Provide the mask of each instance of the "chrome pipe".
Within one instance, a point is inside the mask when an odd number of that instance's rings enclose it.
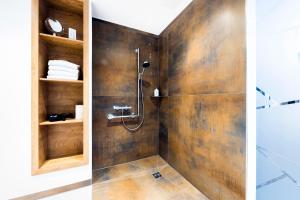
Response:
[[[140,113],[140,49],[138,48],[135,50],[137,54],[137,96],[138,100],[137,105],[137,114],[139,117]]]

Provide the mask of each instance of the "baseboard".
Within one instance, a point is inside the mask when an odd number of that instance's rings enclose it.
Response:
[[[41,192],[35,193],[20,197],[11,199],[12,200],[35,200],[51,196],[59,194],[65,192],[81,188],[82,187],[88,186],[92,184],[92,180],[90,179],[88,180],[79,182],[68,185],[63,186],[47,190]]]

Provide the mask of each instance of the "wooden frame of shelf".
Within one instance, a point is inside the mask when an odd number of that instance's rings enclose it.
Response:
[[[56,122],[45,121],[40,123],[40,126],[46,126],[53,125],[68,124],[83,123],[83,120],[69,119],[64,120],[66,121],[54,121]]]
[[[84,83],[83,80],[70,80],[58,79],[54,79],[40,78],[40,81],[46,82],[50,82],[63,83],[71,83],[82,84]]]
[[[50,35],[51,34],[40,33],[39,35],[41,39],[49,44],[55,45],[59,45],[71,48],[78,49],[83,49],[83,41],[81,40],[76,40],[63,37]]]
[[[89,30],[89,0],[32,0],[32,175],[37,175],[84,165],[88,164],[89,147],[88,140],[89,132],[88,128],[89,116]],[[81,65],[82,80],[54,80],[45,78],[48,69],[47,62],[51,59],[63,59]],[[65,29],[70,28],[76,28],[78,40],[66,38],[66,32],[61,36],[54,36],[46,32],[44,25],[44,20],[49,16],[58,19],[62,24]],[[68,119],[66,121],[50,122],[46,120],[46,115],[53,113],[75,113],[75,105],[84,104],[84,115],[82,120]]]

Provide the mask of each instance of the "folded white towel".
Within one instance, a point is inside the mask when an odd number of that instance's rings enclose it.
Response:
[[[57,76],[55,75],[64,76],[77,77],[77,79],[79,75],[79,71],[71,73],[71,72],[60,71],[56,70],[49,70],[48,73],[48,75],[52,76],[50,75]]]
[[[58,80],[56,79],[61,80],[59,79],[66,80],[78,80],[78,78],[74,77],[60,76],[51,76],[53,75],[49,76],[48,74],[47,79],[54,80]]]
[[[49,66],[49,70],[63,71],[73,73],[79,73],[79,70],[77,69],[73,69],[68,67],[60,66]]]
[[[48,75],[58,75],[69,76],[73,76],[78,77],[79,75],[79,71],[70,72],[55,70],[48,70]]]
[[[68,61],[62,60],[49,60],[48,63],[49,66],[61,66],[68,67],[74,69],[78,69],[80,66],[76,64],[72,63]]]

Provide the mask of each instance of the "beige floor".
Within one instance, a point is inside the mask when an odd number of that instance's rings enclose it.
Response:
[[[158,156],[153,156],[151,157],[115,166],[94,171],[93,182],[93,200],[208,200],[205,196],[194,187],[177,172]],[[152,174],[159,171],[161,173],[162,177],[155,179]]]

